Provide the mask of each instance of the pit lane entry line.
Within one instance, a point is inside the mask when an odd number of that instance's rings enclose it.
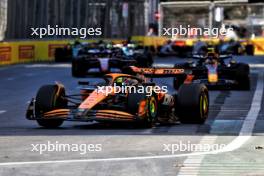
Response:
[[[241,146],[246,142],[249,140],[252,135],[257,118],[261,109],[261,105],[263,94],[264,83],[263,82],[264,73],[262,71],[258,76],[258,80],[257,85],[252,102],[251,107],[244,121],[238,137],[237,137],[230,143],[224,148],[220,151],[222,152],[226,152],[235,150],[239,148],[239,147],[236,146]]]
[[[261,109],[261,105],[263,93],[263,73],[259,74],[258,75],[258,80],[256,89],[252,100],[251,107],[244,121],[243,125],[241,129],[238,137],[237,137],[223,149],[218,151],[218,153],[228,152],[233,151],[239,148],[250,139],[251,136],[254,129],[255,123],[257,119],[259,113]],[[193,176],[198,175],[200,166],[205,156],[206,155],[200,155],[196,156],[190,156],[184,161],[183,166],[180,170],[178,174],[178,176],[182,176],[187,175],[191,172],[189,170],[190,168],[188,167],[183,167],[186,165],[195,163],[195,165],[192,169],[192,174]],[[210,136],[204,136],[200,143],[203,143],[203,141],[208,141],[209,138],[210,140]],[[217,136],[212,136],[211,139],[210,144],[213,144],[215,140],[216,142]]]
[[[6,112],[6,110],[0,110],[0,114],[2,114]]]
[[[185,176],[190,175],[194,176],[198,175],[200,167],[201,164],[205,156],[206,155],[200,155],[196,156],[191,156],[187,157],[183,163],[177,175],[178,176]],[[204,136],[200,142],[200,144],[213,145],[215,142],[217,138],[217,136]],[[190,171],[190,167],[187,167],[191,165],[191,169]]]
[[[256,89],[252,100],[251,107],[244,122],[239,134],[239,136],[234,139],[231,143],[227,144],[224,148],[217,150],[206,152],[197,152],[181,154],[166,155],[146,156],[127,157],[105,158],[85,159],[63,160],[36,161],[16,162],[10,162],[0,163],[0,166],[7,166],[22,165],[43,164],[66,163],[81,163],[96,162],[119,161],[126,161],[137,160],[156,159],[160,159],[173,158],[184,157],[204,155],[216,154],[233,151],[239,148],[250,139],[253,131],[256,120],[261,109],[261,105],[263,94],[264,82],[263,84],[264,73],[262,72],[258,74],[258,77]],[[197,160],[201,162],[200,158]]]

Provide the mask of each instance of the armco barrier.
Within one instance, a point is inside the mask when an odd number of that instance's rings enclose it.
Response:
[[[17,42],[4,42],[0,43],[0,63],[1,65],[18,63],[23,63],[35,61],[49,61],[53,59],[53,56],[54,48],[59,47],[65,46],[68,42],[69,41],[21,41]]]
[[[53,61],[54,59],[54,52],[56,48],[63,47],[69,43],[75,41],[71,40],[33,40],[31,41],[23,41],[1,42],[0,45],[0,65],[14,64],[19,63],[24,63],[38,61]],[[142,42],[144,45],[149,46],[151,45],[156,47],[160,45],[163,45],[164,43],[167,39],[163,37],[152,37],[136,36],[131,38],[133,39],[131,40]],[[120,43],[125,40],[117,39],[113,40],[109,39],[104,39],[104,41],[111,41],[115,43]],[[89,42],[94,41],[96,40],[79,40],[82,42]]]

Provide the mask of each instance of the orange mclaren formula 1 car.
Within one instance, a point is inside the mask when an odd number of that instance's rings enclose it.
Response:
[[[192,83],[193,76],[186,73],[184,69],[166,68],[138,68],[133,66],[129,69],[135,74],[121,74],[117,73],[107,74],[103,77],[104,82],[96,85],[91,85],[87,82],[79,83],[84,86],[79,94],[71,95],[67,95],[63,85],[59,84],[49,85],[45,85],[40,88],[37,93],[36,98],[33,98],[28,108],[26,116],[28,120],[36,120],[39,125],[48,128],[55,128],[60,126],[65,121],[82,121],[87,122],[91,121],[104,122],[131,122],[150,127],[155,124],[164,122],[169,123],[175,121],[183,123],[204,123],[208,116],[209,104],[209,100],[208,91],[205,85]],[[185,81],[174,94],[170,94],[159,87],[153,82],[151,77],[176,77],[185,75]],[[134,90],[118,92],[116,90],[117,86],[133,88]]]

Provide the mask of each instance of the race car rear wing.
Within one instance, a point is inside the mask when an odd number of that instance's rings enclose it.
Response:
[[[192,74],[191,70],[186,70],[182,68],[154,68],[156,67],[148,68],[141,68],[133,66],[129,66],[131,72],[132,71],[134,73],[143,74],[144,76],[151,77],[176,77],[182,75],[188,75]]]
[[[192,55],[191,58],[194,59],[206,59],[207,57],[208,56],[200,55]],[[219,59],[224,59],[222,60],[227,59],[231,59],[232,57],[232,55],[219,55]]]

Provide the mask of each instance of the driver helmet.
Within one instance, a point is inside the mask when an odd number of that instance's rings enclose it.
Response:
[[[116,86],[122,86],[123,80],[123,78],[122,77],[118,77],[115,82],[116,84]]]

